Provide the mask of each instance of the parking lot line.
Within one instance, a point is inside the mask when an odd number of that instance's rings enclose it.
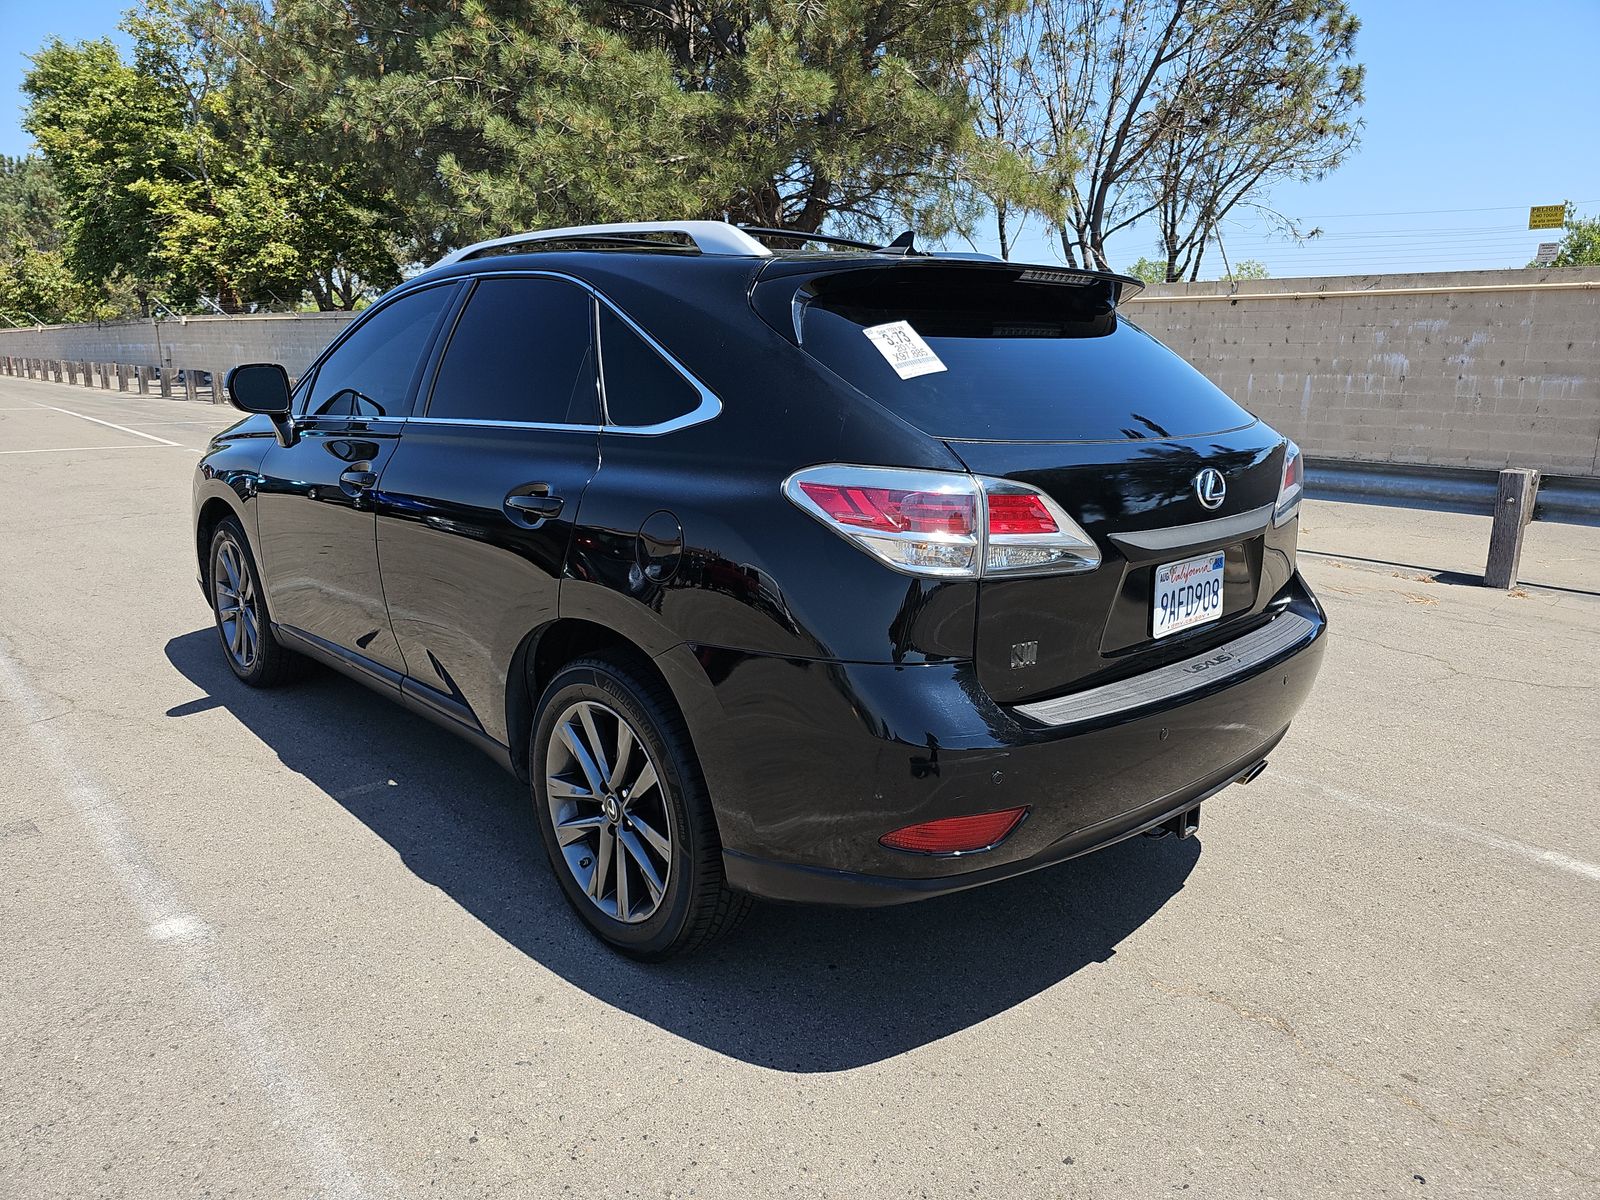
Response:
[[[1299,788],[1312,790],[1327,798],[1367,811],[1412,822],[1478,845],[1511,854],[1539,864],[1556,868],[1600,883],[1600,865],[1570,856],[1562,852],[1543,848],[1468,826],[1428,815],[1406,807],[1384,803],[1308,778],[1280,772],[1277,777]]]
[[[0,455],[11,455],[92,451],[134,449],[145,449],[162,448],[153,445],[134,444],[123,446],[86,446],[50,447],[4,450],[0,450]],[[174,448],[187,449],[189,448],[170,444]]]
[[[76,417],[107,427],[165,445],[182,447],[180,443],[169,440],[81,413],[55,406],[35,402],[36,407]]]
[[[127,815],[111,791],[94,780],[50,721],[22,667],[0,647],[0,697],[13,705],[28,733],[59,780],[73,810],[94,836],[96,847],[153,940],[175,948],[184,981],[199,1004],[229,1036],[236,1054],[253,1070],[268,1103],[274,1107],[285,1129],[294,1132],[301,1155],[318,1176],[318,1195],[358,1198],[373,1194],[348,1157],[333,1125],[324,1115],[331,1107],[291,1046],[275,1035],[261,1001],[229,978],[225,964],[213,950],[215,933],[202,919],[185,910],[181,897],[145,852]],[[391,1193],[393,1186],[379,1186],[380,1193]]]

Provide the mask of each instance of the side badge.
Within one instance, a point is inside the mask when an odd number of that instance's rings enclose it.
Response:
[[[1017,642],[1011,646],[1011,669],[1017,669],[1036,665],[1038,657],[1038,641]]]

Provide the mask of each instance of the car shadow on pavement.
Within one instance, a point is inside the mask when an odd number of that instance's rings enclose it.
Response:
[[[1059,867],[969,892],[887,909],[850,910],[759,904],[739,931],[707,952],[656,966],[633,963],[597,944],[569,911],[537,839],[525,788],[472,747],[354,682],[324,671],[286,689],[254,692],[232,678],[209,627],[170,640],[165,649],[173,666],[210,698],[175,706],[172,718],[223,706],[276,753],[288,768],[306,777],[392,847],[410,869],[527,956],[595,997],[686,1039],[754,1065],[795,1072],[835,1072],[880,1061],[967,1029],[1048,989],[1091,963],[1101,962],[1181,889],[1200,852],[1197,841],[1135,839]]]

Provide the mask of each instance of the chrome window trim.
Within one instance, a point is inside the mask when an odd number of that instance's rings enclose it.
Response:
[[[601,425],[514,421],[493,419],[457,418],[447,418],[423,416],[407,418],[405,424],[475,427],[533,429],[551,431],[594,433],[602,432],[606,427]]]
[[[557,279],[578,286],[596,302],[603,304],[632,330],[682,378],[695,390],[700,399],[696,408],[676,418],[646,426],[629,426],[605,422],[600,425],[449,418],[411,417],[406,420],[426,423],[589,432],[604,432],[634,436],[659,436],[711,420],[721,414],[723,406],[719,398],[657,340],[624,310],[590,283],[566,272],[536,269],[478,271],[460,278],[470,280],[525,277]],[[593,321],[593,332],[602,416],[606,415],[603,355],[598,321]]]
[[[1160,701],[1171,700],[1252,671],[1307,641],[1318,626],[1295,612],[1284,612],[1261,628],[1218,647],[1140,675],[1059,697],[1015,706],[1014,711],[1046,725],[1059,726],[1075,724],[1131,711]]]

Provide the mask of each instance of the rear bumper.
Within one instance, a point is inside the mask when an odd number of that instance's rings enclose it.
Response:
[[[1215,662],[1217,651],[1190,677],[1161,690],[1122,689],[1081,705],[1001,707],[978,686],[970,664],[866,665],[744,657],[701,660],[714,674],[721,718],[695,734],[721,828],[730,885],[772,899],[862,905],[892,904],[977,886],[1060,862],[1137,834],[1193,807],[1251,769],[1280,741],[1315,680],[1325,647],[1326,618],[1297,576],[1276,616],[1276,636],[1255,633],[1237,668]],[[934,856],[902,853],[879,845],[881,835],[901,826],[1022,805],[1029,816],[994,849],[962,855]]]

